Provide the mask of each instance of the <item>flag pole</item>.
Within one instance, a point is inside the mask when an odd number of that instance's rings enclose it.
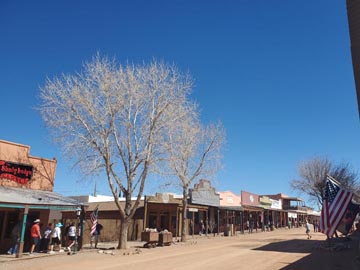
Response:
[[[342,186],[341,183],[334,178],[328,174],[325,175],[329,178],[331,179],[329,180],[331,180],[337,184],[337,185]]]

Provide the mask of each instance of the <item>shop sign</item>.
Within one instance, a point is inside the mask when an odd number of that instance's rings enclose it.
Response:
[[[0,178],[7,179],[16,182],[20,184],[27,184],[32,177],[33,173],[33,166],[26,165],[0,160]]]
[[[219,207],[220,203],[220,198],[219,194],[215,193],[215,189],[210,185],[210,181],[206,180],[200,180],[198,184],[195,184],[195,185],[194,189],[190,189],[189,191],[190,199],[190,203],[192,204],[196,204]]]
[[[213,206],[217,207],[220,205],[219,200],[219,195],[215,194],[211,189],[211,191],[207,190],[192,190],[190,194],[191,204],[198,204],[202,205]]]
[[[234,202],[233,197],[229,196],[228,197],[227,195],[226,200],[228,204],[233,204]]]
[[[265,196],[260,196],[259,198],[259,202],[262,204],[271,205],[272,203],[271,199],[269,197]]]
[[[271,208],[274,209],[280,209],[282,208],[281,203],[281,202],[282,201],[278,200],[271,199]]]
[[[255,206],[259,206],[259,196],[256,194],[250,193],[245,191],[241,191],[241,196],[242,204],[245,205]]]

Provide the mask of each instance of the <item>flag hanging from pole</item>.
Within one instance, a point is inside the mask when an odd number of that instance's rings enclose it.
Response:
[[[341,232],[343,235],[347,235],[351,230],[353,224],[357,214],[359,211],[359,205],[351,201],[350,201],[349,205],[348,205],[344,215],[343,216],[341,221],[337,228],[337,230]]]
[[[330,237],[333,235],[338,226],[341,221],[348,206],[351,201],[353,195],[352,192],[342,189],[339,184],[333,180],[328,175],[326,182],[325,191],[323,201],[323,205],[320,218],[320,231]]]
[[[98,221],[98,206],[97,206],[90,215],[90,219],[92,224],[91,225],[90,235],[92,236],[94,233],[95,232]]]

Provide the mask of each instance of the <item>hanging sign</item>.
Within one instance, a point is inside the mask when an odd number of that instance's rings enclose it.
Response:
[[[20,184],[27,184],[31,178],[33,174],[33,167],[29,165],[26,165],[0,160],[0,178],[7,179],[16,182]]]

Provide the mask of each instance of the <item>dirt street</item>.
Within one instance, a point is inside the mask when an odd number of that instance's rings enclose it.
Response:
[[[171,269],[184,270],[195,269],[199,270],[236,269],[266,270],[275,269],[334,270],[344,269],[351,270],[360,269],[360,262],[355,259],[359,252],[354,247],[358,245],[358,235],[350,241],[341,241],[338,246],[340,250],[333,251],[323,248],[325,237],[322,233],[313,233],[312,239],[307,241],[304,228],[297,229],[281,229],[271,232],[263,232],[227,237],[198,237],[190,240],[186,243],[176,243],[170,246],[151,248],[132,248],[125,251],[114,250],[112,254],[105,254],[111,250],[100,253],[95,250],[84,250],[77,254],[69,256],[65,254],[39,257],[24,255],[24,259],[5,262],[0,262],[0,270],[49,270],[66,269],[73,270],[77,269],[108,270],[122,269],[143,270],[147,269],[166,270]]]

